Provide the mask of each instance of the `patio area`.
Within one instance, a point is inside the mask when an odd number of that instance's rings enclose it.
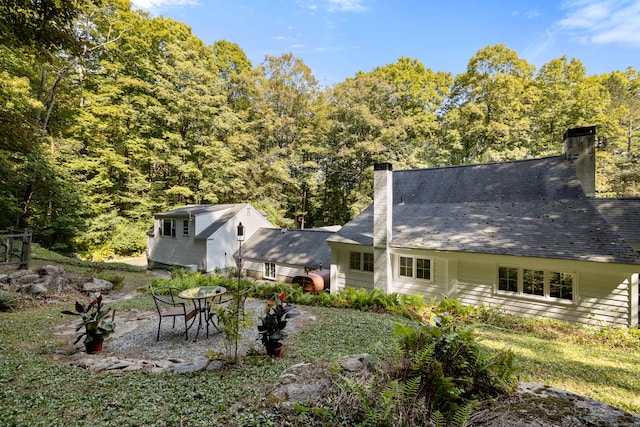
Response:
[[[72,344],[77,334],[75,330],[77,319],[73,319],[54,328],[54,335],[68,340],[70,344],[53,354],[53,360],[97,371],[110,370],[138,370],[186,372],[210,369],[218,369],[225,365],[224,356],[232,357],[235,349],[229,348],[224,335],[210,326],[208,339],[204,329],[200,330],[197,340],[194,341],[197,327],[197,320],[189,332],[189,340],[184,340],[184,326],[181,319],[176,320],[176,327],[172,328],[172,321],[164,318],[160,333],[160,338],[157,342],[158,315],[156,311],[127,310],[116,312],[115,322],[117,326],[115,332],[105,340],[103,350],[96,354],[86,354],[82,341],[77,344]],[[240,357],[250,354],[264,354],[264,348],[258,339],[256,325],[263,313],[266,301],[248,298],[245,304],[245,310],[253,319],[253,325],[243,330],[241,337],[238,342],[238,353]],[[291,333],[296,332],[296,327],[306,320],[316,320],[310,313],[299,309],[300,316],[292,318],[286,329]],[[217,357],[210,357],[209,352],[215,352]]]

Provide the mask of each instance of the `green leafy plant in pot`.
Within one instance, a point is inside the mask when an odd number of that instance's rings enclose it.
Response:
[[[283,292],[275,296],[274,300],[268,301],[265,309],[265,313],[261,320],[261,322],[257,327],[260,336],[259,337],[266,350],[267,355],[279,357],[282,346],[281,340],[288,338],[288,333],[285,329],[287,325],[287,319],[297,316],[299,313],[295,311],[296,307],[286,302],[286,294]]]
[[[115,311],[111,308],[105,308],[102,302],[102,294],[95,294],[86,306],[77,301],[75,305],[76,311],[64,310],[63,314],[75,315],[80,316],[82,320],[76,327],[76,332],[84,328],[84,332],[78,336],[74,343],[78,343],[83,337],[87,353],[95,353],[101,351],[104,339],[114,332],[116,326],[114,321]],[[111,319],[104,318],[111,313]]]

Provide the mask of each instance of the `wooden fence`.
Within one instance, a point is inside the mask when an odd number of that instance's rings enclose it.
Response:
[[[32,231],[27,229],[23,231],[11,230],[0,230],[0,266],[5,265],[19,265],[19,268],[28,270],[29,266],[30,253],[32,238]]]

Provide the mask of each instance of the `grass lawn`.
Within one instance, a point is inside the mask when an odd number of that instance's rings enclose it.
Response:
[[[56,363],[50,357],[57,348],[67,343],[55,338],[50,332],[51,326],[70,320],[59,311],[70,306],[68,301],[30,306],[24,310],[0,313],[0,426],[75,426],[86,425],[151,426],[263,426],[276,425],[271,411],[263,405],[270,386],[289,365],[316,360],[331,361],[348,354],[371,353],[383,358],[391,357],[394,347],[393,322],[408,321],[388,314],[369,313],[348,309],[304,307],[320,320],[288,338],[285,357],[274,360],[247,356],[239,364],[226,370],[193,373],[107,372],[97,373]],[[478,331],[480,343],[492,348],[510,348],[515,354],[521,381],[529,381],[557,387],[602,401],[640,416],[640,339],[638,334],[619,345],[619,341],[605,341],[544,339],[533,333],[494,328],[483,328]],[[125,291],[143,287],[152,280],[147,272],[125,271]],[[153,310],[150,296],[142,295],[112,305],[119,311],[133,308]]]

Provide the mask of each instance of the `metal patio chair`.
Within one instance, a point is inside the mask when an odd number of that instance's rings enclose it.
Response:
[[[189,302],[178,297],[178,293],[182,290],[172,287],[160,287],[152,290],[152,293],[159,316],[157,338],[157,342],[159,339],[162,321],[163,318],[173,318],[173,324],[172,328],[175,328],[176,322],[176,318],[181,317],[184,319],[185,328],[184,335],[188,341],[188,331],[195,321],[197,312],[196,304],[193,301]],[[189,324],[189,319],[192,322]]]

